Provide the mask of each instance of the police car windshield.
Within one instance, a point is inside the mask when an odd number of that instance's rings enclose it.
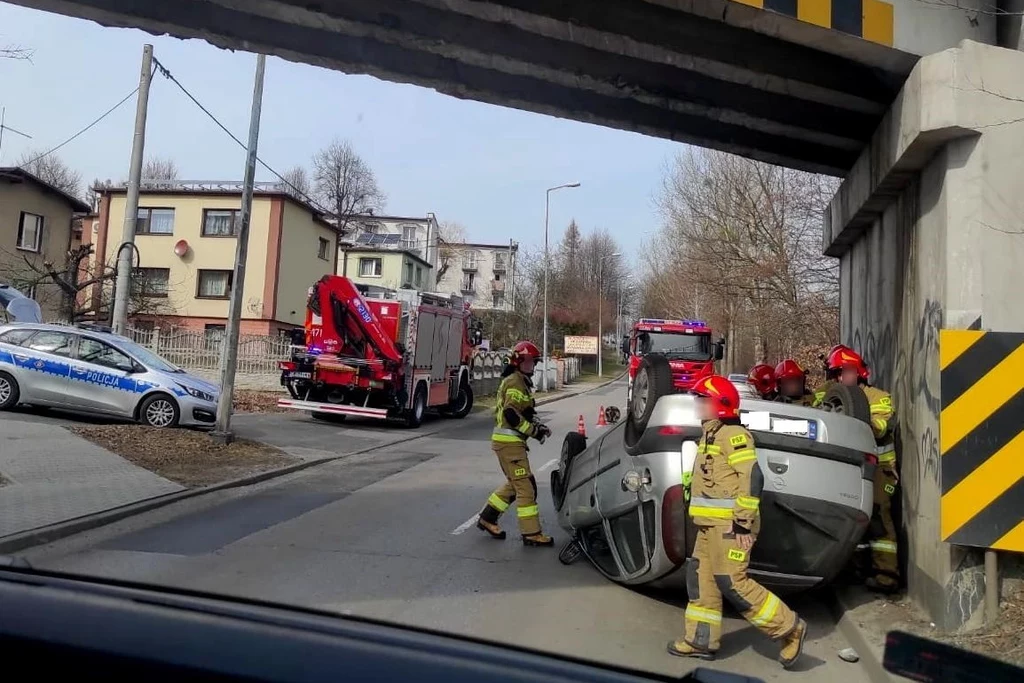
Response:
[[[119,346],[138,360],[149,369],[155,371],[177,373],[183,373],[184,371],[176,367],[144,347],[130,341],[120,341]]]
[[[674,357],[692,360],[709,360],[712,356],[711,342],[710,335],[660,332],[641,333],[639,340],[639,347],[642,354],[655,353],[660,353],[670,357]]]

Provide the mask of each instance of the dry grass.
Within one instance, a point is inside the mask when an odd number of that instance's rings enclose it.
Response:
[[[292,412],[277,407],[278,398],[287,397],[285,393],[274,391],[237,390],[233,398],[233,406],[234,412],[247,413],[269,413]]]
[[[68,428],[73,432],[145,469],[190,488],[213,484],[284,466],[297,461],[274,447],[261,443],[244,440],[237,440],[228,445],[216,443],[207,433],[184,429],[161,429],[128,424],[122,425],[87,426],[81,425]]]

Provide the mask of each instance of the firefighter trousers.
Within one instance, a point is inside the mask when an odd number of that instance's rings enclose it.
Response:
[[[480,515],[481,519],[495,525],[499,518],[509,507],[515,501],[520,533],[525,536],[538,534],[541,530],[537,500],[537,487],[535,478],[531,471],[528,456],[528,449],[525,443],[502,443],[492,442],[492,448],[497,456],[500,465],[507,481],[492,493]]]
[[[873,513],[868,532],[868,540],[871,548],[872,568],[875,580],[882,586],[895,587],[899,582],[897,534],[892,514],[892,501],[897,489],[897,479],[894,466],[889,465],[878,465],[874,475],[874,500]]]
[[[747,621],[771,638],[780,639],[789,635],[797,625],[797,615],[776,596],[747,575],[750,551],[741,550],[730,527],[699,527],[693,556],[686,561],[686,581],[689,600],[685,613],[685,642],[701,651],[716,652],[720,647],[723,596],[737,609]]]

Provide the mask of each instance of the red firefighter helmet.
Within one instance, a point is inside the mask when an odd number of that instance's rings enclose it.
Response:
[[[753,366],[748,374],[747,380],[755,389],[760,395],[766,395],[771,393],[776,390],[777,380],[774,368],[767,364],[761,363]]]
[[[529,341],[524,340],[516,344],[512,351],[509,361],[513,366],[518,366],[521,362],[527,358],[532,358],[536,361],[540,359],[542,355],[540,350],[536,345]]]
[[[806,380],[806,373],[800,365],[794,359],[784,359],[775,368],[775,374],[777,381],[781,382],[785,380]]]
[[[718,375],[712,375],[698,381],[691,391],[695,395],[711,399],[717,418],[738,418],[740,399],[738,391],[733,383],[725,377]]]
[[[869,375],[869,371],[861,356],[850,348],[843,345],[837,345],[830,353],[826,363],[829,373],[842,371],[841,370],[846,367],[856,368],[859,378],[866,381]]]

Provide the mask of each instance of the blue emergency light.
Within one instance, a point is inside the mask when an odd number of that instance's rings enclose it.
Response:
[[[639,320],[639,324],[644,325],[676,325],[704,328],[708,326],[705,321],[697,320],[677,320],[655,319],[649,319],[645,318]]]

